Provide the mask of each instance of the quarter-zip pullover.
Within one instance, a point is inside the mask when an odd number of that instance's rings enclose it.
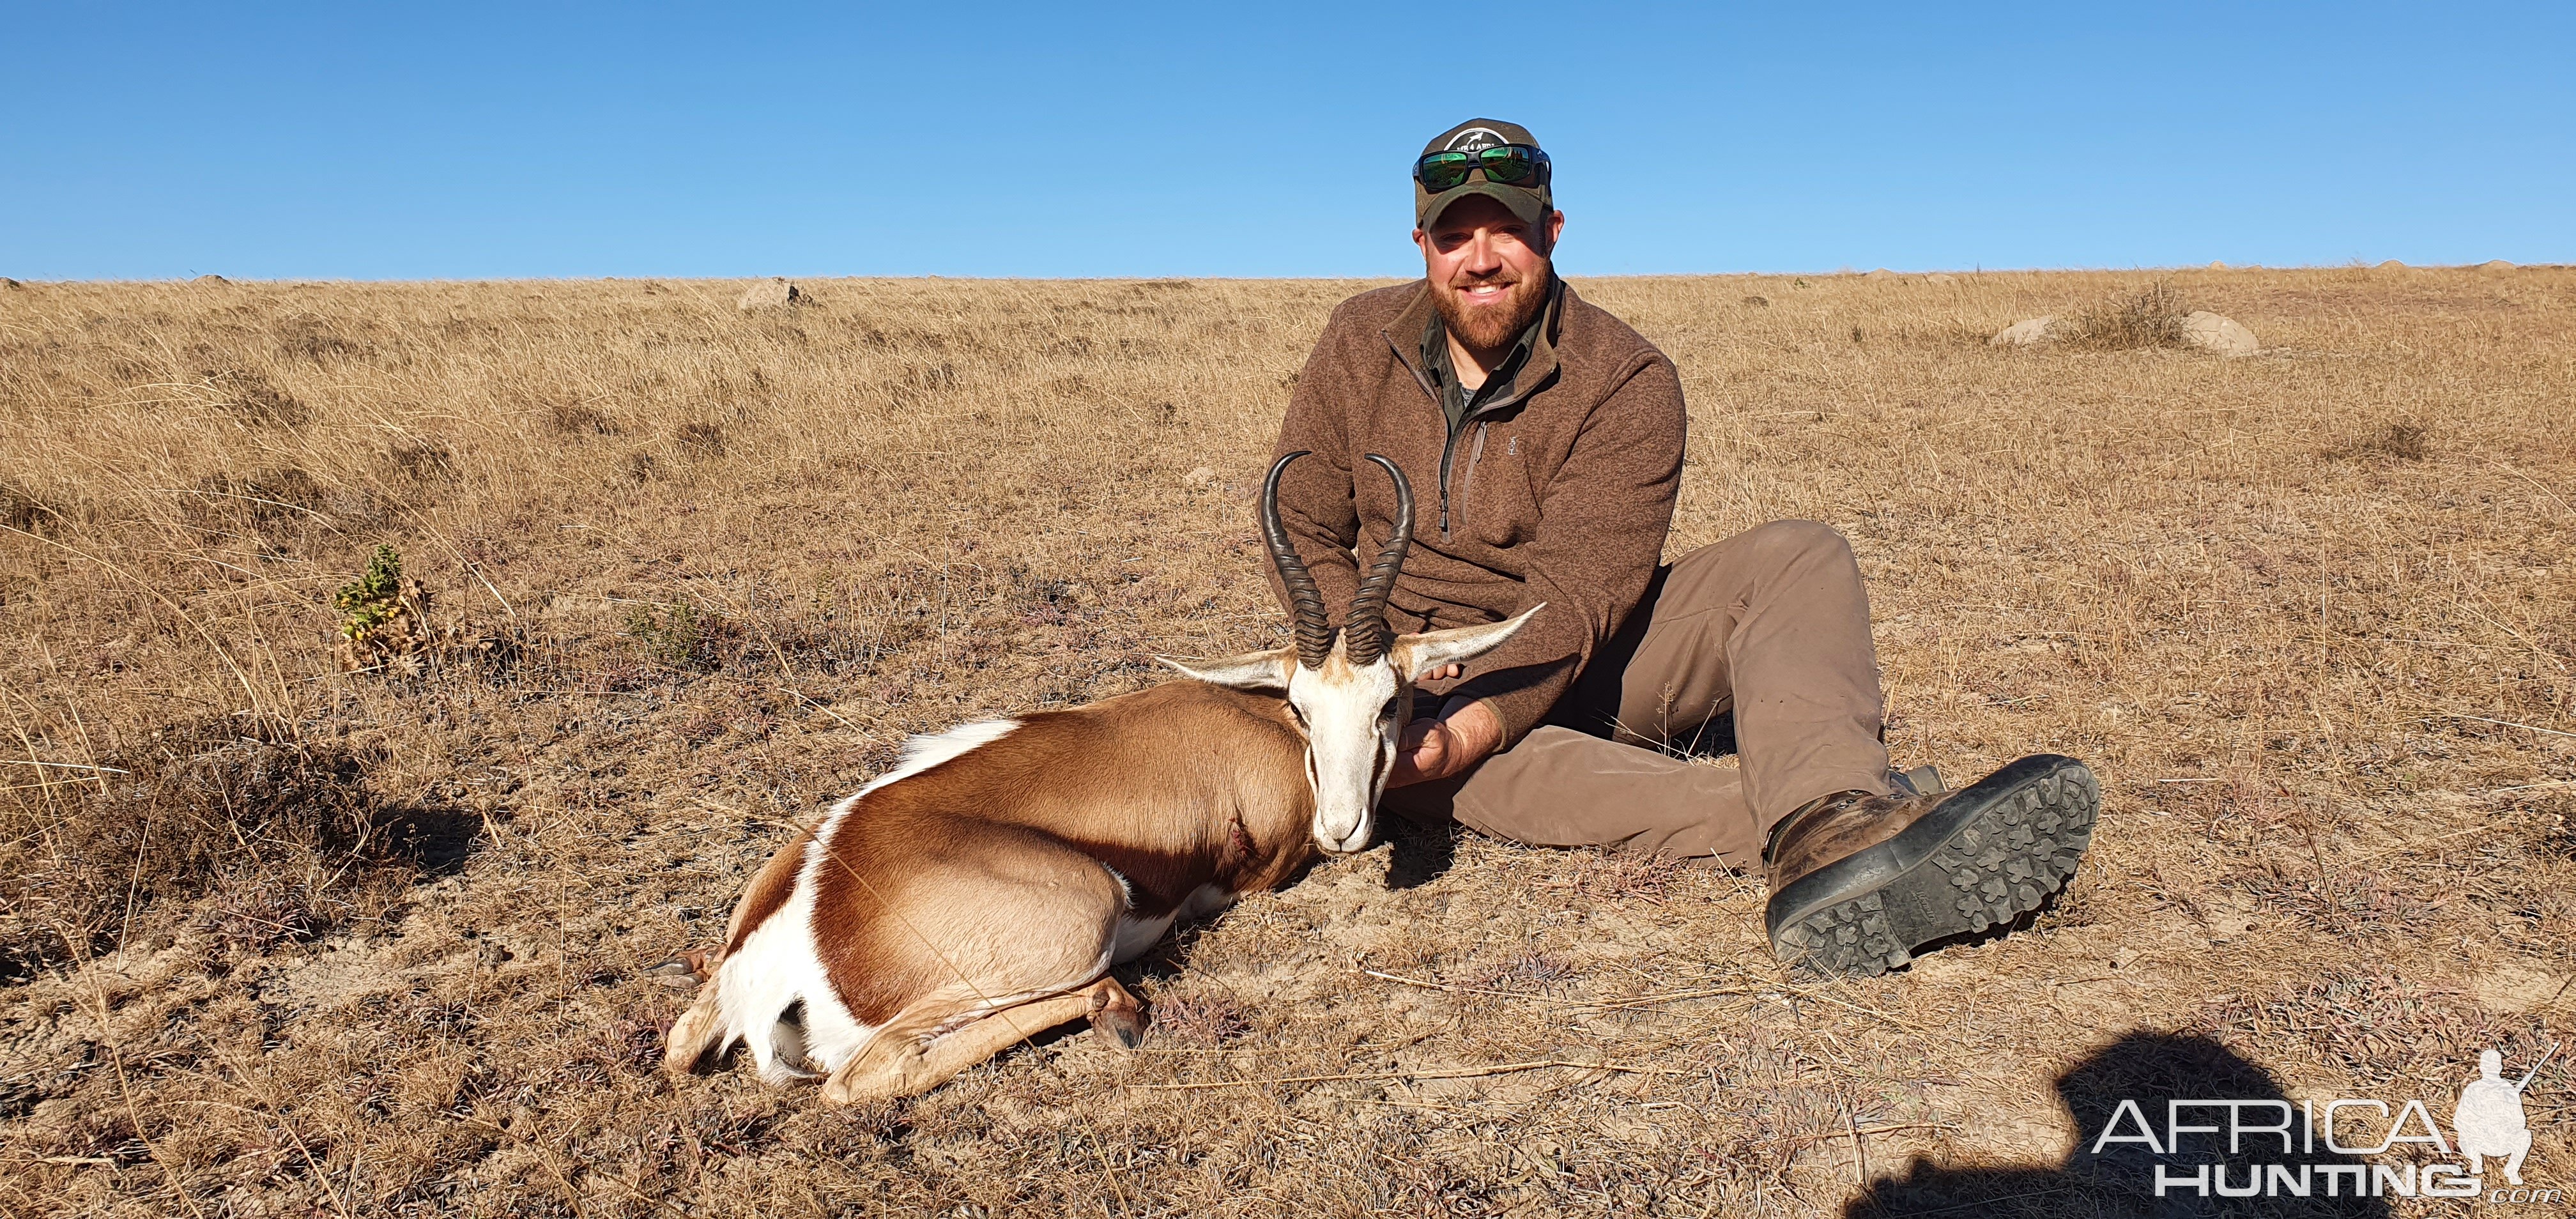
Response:
[[[1445,323],[1434,308],[1422,334],[1420,362],[1448,421],[1440,468],[1438,525],[1445,537],[1451,529],[1450,491],[1461,434],[1472,417],[1489,407],[1501,408],[1517,401],[1520,376],[1558,308],[1562,283],[1551,274],[1542,314],[1524,329],[1506,355],[1475,389],[1469,390],[1455,371]],[[1469,455],[1468,482],[1482,445],[1483,429],[1477,428],[1474,452]]]

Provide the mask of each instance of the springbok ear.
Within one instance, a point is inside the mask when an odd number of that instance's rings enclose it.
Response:
[[[1249,653],[1214,661],[1186,663],[1166,657],[1155,657],[1159,662],[1190,678],[1239,690],[1284,693],[1298,660],[1293,647],[1275,650]]]
[[[1418,680],[1423,673],[1447,664],[1470,660],[1502,644],[1526,624],[1546,603],[1542,603],[1509,619],[1489,625],[1458,628],[1401,636],[1395,642],[1389,655],[1394,667],[1406,674],[1408,681]]]

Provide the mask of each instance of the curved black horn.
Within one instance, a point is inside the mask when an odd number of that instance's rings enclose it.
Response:
[[[1348,660],[1354,665],[1374,664],[1392,645],[1394,635],[1386,620],[1387,600],[1407,556],[1412,538],[1414,499],[1408,481],[1396,464],[1382,455],[1368,454],[1365,459],[1384,468],[1394,481],[1397,498],[1392,535],[1361,582],[1354,597],[1346,624]]]
[[[1295,619],[1294,630],[1301,666],[1320,670],[1331,650],[1334,635],[1321,592],[1295,548],[1279,516],[1278,491],[1283,472],[1296,459],[1308,455],[1309,451],[1299,451],[1280,456],[1268,473],[1263,486],[1259,509],[1260,525],[1273,562],[1291,601]]]

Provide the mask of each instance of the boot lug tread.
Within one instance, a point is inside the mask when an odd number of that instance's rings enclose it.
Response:
[[[1935,940],[2009,925],[2065,887],[2079,870],[2098,814],[2099,785],[2082,765],[2063,762],[2018,790],[2001,796],[1908,871],[1874,889],[1831,902],[1773,935],[1775,951],[1799,974],[1812,978],[1875,976],[1910,963],[1914,948]]]

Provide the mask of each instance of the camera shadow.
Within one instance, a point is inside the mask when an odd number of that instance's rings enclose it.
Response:
[[[1917,1156],[1900,1175],[1880,1178],[1845,1208],[1846,1219],[1941,1215],[2011,1217],[2102,1216],[2256,1216],[2376,1218],[2393,1214],[2384,1197],[2353,1196],[2352,1173],[2320,1174],[2314,1169],[2368,1167],[2356,1158],[2324,1151],[2298,1152],[2310,1143],[2304,1117],[2269,1072],[2207,1037],[2134,1032],[2086,1057],[2057,1079],[2056,1091],[2080,1133],[2066,1162],[2025,1166],[1943,1167]],[[2132,1099],[2151,1130],[2162,1137],[2169,1100],[2209,1098],[2289,1103],[2291,1152],[2269,1146],[2278,1135],[2247,1136],[2266,1143],[2226,1155],[2224,1134],[2202,1135],[2182,1155],[2160,1155],[2142,1141],[2101,1142],[2106,1129],[2130,1137],[2142,1132],[2136,1118],[2121,1116],[2120,1102]],[[2203,1197],[2187,1186],[2154,1196],[2158,1164],[2171,1176],[2188,1176],[2217,1160],[2241,1173],[2248,1164],[2285,1164],[2295,1179],[2304,1164],[2310,1195],[2235,1198]],[[2226,1113],[2186,1113],[2195,1124],[2225,1126]],[[2334,1176],[2338,1196],[2328,1196],[2327,1176]]]

